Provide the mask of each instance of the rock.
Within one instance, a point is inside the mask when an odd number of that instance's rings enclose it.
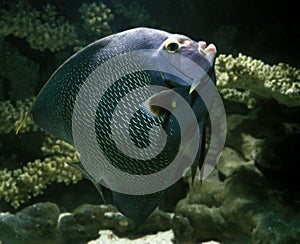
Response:
[[[214,170],[211,175],[201,182],[196,179],[192,184],[191,179],[187,180],[189,181],[190,188],[189,193],[188,193],[186,198],[180,201],[177,205],[178,206],[185,203],[190,204],[202,204],[206,205],[210,207],[215,206],[220,206],[224,200],[224,183],[220,181],[218,175],[218,171]],[[195,177],[199,177],[199,175]]]
[[[288,188],[299,188],[296,179],[300,168],[297,159],[298,155],[300,128],[298,121],[297,115],[299,115],[299,107],[294,108],[282,107],[270,101],[263,104],[261,108],[252,111],[246,114],[232,114],[227,116],[228,124],[228,131],[226,141],[226,146],[231,148],[237,151],[239,155],[247,161],[255,161],[255,166],[261,170],[262,172],[270,181],[277,182],[281,185],[287,185]]]
[[[262,214],[255,217],[257,222],[257,226],[252,233],[252,241],[255,243],[261,243],[261,240],[264,240],[264,243],[299,243],[300,237],[300,222],[299,215],[287,222],[285,218],[278,218],[278,214],[272,213],[265,213],[267,214]]]
[[[29,206],[14,214],[8,213],[0,213],[0,242],[16,244],[55,243],[84,243],[99,236],[99,230],[109,229],[119,236],[132,235],[139,236],[151,233],[156,233],[160,231],[166,231],[171,229],[172,214],[159,210],[154,211],[146,221],[142,225],[137,228],[134,222],[123,215],[112,205],[98,205],[86,204],[82,205],[70,212],[61,213],[57,205],[53,203],[46,202],[44,203],[39,203]]]
[[[223,179],[230,177],[234,172],[237,169],[242,165],[245,165],[245,167],[248,163],[245,159],[238,154],[237,151],[234,150],[228,147],[225,147],[223,151],[220,159],[217,165],[219,175],[220,175],[222,180]]]
[[[257,115],[257,111],[253,111],[246,115],[236,114],[229,115],[227,118],[228,122],[228,128],[227,126],[228,131],[226,141],[226,145],[231,148],[235,150],[246,160],[254,160],[258,154],[264,142],[263,138],[258,138],[256,130],[251,130],[253,127],[258,129],[260,125],[258,121],[255,119]]]
[[[141,235],[169,230],[171,229],[171,223],[172,215],[160,210],[154,211],[144,223],[137,228],[134,222],[120,213],[113,205],[100,205],[84,204],[75,209],[72,213],[65,213],[61,214],[58,223],[58,228],[62,238],[66,241],[77,238],[82,239],[90,239],[95,238],[99,235],[99,230],[110,229],[120,236],[124,236],[130,234]]]
[[[57,222],[59,215],[59,209],[57,205],[53,203],[46,202],[44,203],[38,203],[27,207],[15,214],[5,213],[0,213],[0,239],[6,243],[37,243],[40,241],[46,242],[52,240],[56,240],[58,236],[56,229]]]
[[[75,209],[72,213],[64,213],[60,216],[58,224],[58,228],[61,234],[62,238],[66,240],[70,239],[79,238],[96,238],[100,229],[110,229],[115,231],[116,233],[123,234],[127,233],[131,231],[135,228],[135,223],[117,211],[115,207],[111,205],[100,205],[84,204]]]
[[[166,231],[171,229],[171,225],[173,214],[172,214],[156,209],[146,220],[144,223],[135,230],[135,233],[139,234],[143,234],[154,233],[161,231]]]
[[[185,242],[186,243],[191,243],[195,242],[195,238],[194,233],[193,235],[194,230],[189,219],[179,213],[175,213],[177,214],[173,217],[172,224],[172,229],[174,233],[175,241],[175,243]]]
[[[201,239],[201,241],[208,240],[218,240],[218,236],[220,236],[220,222],[224,222],[219,212],[218,208],[224,200],[224,183],[219,180],[217,170],[214,170],[214,172],[202,182],[203,183],[195,181],[193,186],[190,181],[190,190],[186,198],[178,202],[172,223],[172,227],[174,234],[176,243],[194,243]]]
[[[72,214],[70,213],[62,213],[59,217],[58,224],[57,226],[61,236],[66,240],[68,239],[85,238],[86,238],[91,235],[93,237],[97,236],[97,232],[96,234],[92,233],[87,233],[86,228],[86,226],[79,224]]]
[[[224,221],[218,211],[215,207],[210,208],[207,206],[202,204],[182,205],[176,209],[176,218],[174,217],[173,229],[174,231],[176,243],[195,243],[199,241],[210,240],[222,240],[222,235],[223,231],[220,227]]]
[[[294,243],[300,240],[300,215],[297,209],[297,198],[294,199],[294,205],[288,205],[286,201],[273,194],[274,190],[265,176],[251,164],[242,164],[238,167],[236,167],[232,174],[227,177],[223,183],[223,197],[220,205],[220,199],[216,200],[211,196],[212,202],[202,201],[199,200],[204,193],[203,199],[207,198],[208,191],[198,192],[191,189],[186,199],[181,200],[177,205],[172,227],[174,232],[176,243],[194,243],[209,240],[216,240],[221,242],[238,243]],[[212,178],[210,182],[217,181],[216,175],[212,175],[207,178]],[[210,186],[215,188],[216,182]],[[198,194],[192,198],[191,194]]]

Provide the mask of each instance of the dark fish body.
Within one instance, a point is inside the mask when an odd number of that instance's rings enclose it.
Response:
[[[132,142],[139,148],[146,148],[151,144],[149,134],[153,126],[161,126],[167,134],[166,144],[162,152],[154,158],[144,160],[140,160],[126,155],[119,150],[112,137],[111,122],[116,106],[128,93],[144,86],[155,85],[163,86],[180,94],[191,107],[197,119],[201,138],[203,136],[205,123],[207,116],[207,110],[200,96],[192,91],[199,82],[195,80],[191,85],[169,73],[164,73],[157,71],[143,70],[128,74],[115,82],[106,90],[97,107],[94,124],[99,146],[114,167],[130,174],[139,175],[146,175],[158,172],[169,165],[178,153],[181,138],[180,131],[180,125],[171,112],[155,106],[155,102],[163,100],[167,103],[174,104],[174,109],[180,110],[181,105],[168,90],[154,95],[150,99],[148,93],[141,93],[137,99],[146,101],[139,110],[132,115],[129,128],[120,128],[129,131]],[[48,132],[74,145],[74,139],[72,133],[72,119],[76,98],[82,86],[92,72],[107,61],[119,55],[138,50],[148,49],[161,51],[169,47],[170,55],[174,51],[192,60],[202,67],[205,72],[214,80],[213,63],[215,52],[214,46],[208,46],[203,42],[197,43],[182,35],[174,35],[163,31],[146,28],[137,28],[103,38],[89,45],[74,55],[58,68],[41,91],[31,109],[31,115],[36,124]],[[122,213],[138,223],[142,222],[159,204],[166,190],[162,190],[149,194],[139,195],[125,194],[111,190],[111,196],[114,203]],[[83,165],[79,164],[75,166],[100,189],[100,182],[89,174]],[[201,166],[201,161],[203,150],[198,150],[196,157],[192,166],[193,175],[198,165]],[[188,77],[188,68],[183,65],[181,72]],[[120,117],[126,116],[126,110],[119,112]],[[164,66],[165,62],[169,65],[167,60],[157,60]],[[203,148],[202,139],[196,147]],[[77,119],[86,119],[84,114]],[[183,153],[182,158],[183,162],[187,155]],[[99,80],[101,84],[105,84],[106,80]],[[181,46],[178,50],[176,45]],[[118,66],[122,64],[114,63]]]

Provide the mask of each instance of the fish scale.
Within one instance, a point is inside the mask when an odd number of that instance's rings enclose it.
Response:
[[[114,108],[125,95],[139,87],[151,84],[151,77],[145,72],[137,72],[117,81],[106,91],[99,104],[97,109],[95,127],[99,144],[104,153],[114,166],[125,172],[138,175],[155,173],[168,165],[172,161],[165,155],[172,154],[176,154],[174,151],[174,141],[171,134],[170,134],[168,143],[173,146],[167,145],[165,150],[159,155],[153,159],[147,160],[135,160],[123,154],[117,147],[111,135],[111,117],[113,116]],[[150,118],[144,114],[140,109],[139,111],[132,116],[130,129],[129,129],[132,140],[139,148],[146,148],[150,143],[149,136],[149,131],[152,129],[154,125],[161,125],[165,122],[163,118],[158,119]],[[105,121],[98,122],[98,118],[106,118]],[[108,104],[112,105],[113,109],[107,109]],[[145,100],[148,98],[145,95]],[[125,130],[128,128],[121,128]]]

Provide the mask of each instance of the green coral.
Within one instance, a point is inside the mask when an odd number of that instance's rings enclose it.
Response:
[[[83,25],[70,23],[62,16],[58,14],[54,6],[48,4],[41,10],[37,10],[31,7],[26,1],[22,1],[15,5],[8,10],[0,10],[0,36],[5,37],[11,35],[16,37],[25,39],[30,44],[31,48],[43,51],[47,49],[53,52],[59,51],[71,46],[81,46],[111,33],[110,23],[113,19],[113,15],[110,9],[106,5],[101,2],[97,3],[94,2],[90,4],[83,3],[79,9],[80,14],[83,21]],[[79,39],[78,36],[84,37]]]
[[[78,182],[82,177],[81,173],[76,169],[68,165],[67,162],[71,163],[78,162],[78,158],[75,149],[70,145],[63,141],[50,136],[46,136],[41,149],[43,155],[43,159],[37,159],[32,162],[28,162],[24,167],[13,170],[4,169],[0,171],[0,199],[3,199],[8,202],[14,207],[18,207],[23,203],[29,200],[33,196],[43,193],[44,189],[53,182],[69,184]],[[31,106],[33,99],[25,99],[24,101],[17,101],[15,108],[9,101],[0,103],[0,133],[9,133],[15,130],[20,124],[24,116]],[[31,132],[37,130],[37,128],[29,117],[26,123],[21,129],[20,132]]]
[[[249,90],[241,91],[237,89],[231,88],[224,88],[220,90],[220,91],[223,96],[224,99],[232,101],[239,103],[244,103],[246,104],[248,108],[253,108],[256,106],[257,102]]]
[[[93,39],[94,40],[95,40],[105,35],[107,35],[111,33],[110,23],[113,19],[113,15],[110,10],[106,5],[101,2],[97,3],[94,2],[90,4],[84,3],[80,6],[79,12],[81,13],[81,17],[84,22],[84,28],[88,37]]]
[[[240,54],[235,58],[231,55],[220,55],[216,60],[216,65],[217,85],[221,92],[227,99],[244,103],[250,108],[254,106],[257,100],[262,99],[275,99],[281,104],[289,106],[300,106],[300,70],[292,67],[287,64],[281,63],[271,66],[259,60],[254,59],[251,57]]]
[[[15,9],[9,10],[1,10],[0,27],[0,36],[5,36],[12,35],[16,37],[23,38],[29,43],[32,48],[42,51],[48,49],[53,52],[58,51],[65,48],[65,47],[74,45],[77,41],[77,34],[75,30],[75,26],[66,21],[62,16],[59,16],[54,7],[48,4],[40,11],[33,9],[27,3],[25,9],[21,1],[21,3],[17,5]]]
[[[66,162],[74,162],[78,161],[75,151],[70,145],[62,141],[47,137],[42,147],[42,151],[46,157],[44,160],[37,159],[32,162],[28,162],[26,166],[11,171],[6,169],[0,171],[0,199],[2,198],[14,207],[18,207],[23,203],[29,200],[33,196],[41,194],[46,187],[53,182],[69,184],[78,182],[82,177],[80,172],[74,168],[69,166]]]
[[[10,101],[6,101],[0,102],[0,133],[5,134],[15,131],[21,123],[30,109],[31,106],[34,100],[34,98],[29,98],[22,100],[18,100],[14,106]],[[28,118],[25,125],[20,129],[20,133],[29,132],[38,130],[38,128],[30,118],[29,116]]]

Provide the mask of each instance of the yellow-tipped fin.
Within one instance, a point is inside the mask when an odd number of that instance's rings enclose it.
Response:
[[[21,123],[18,127],[16,131],[16,134],[17,136],[20,130],[24,125],[25,124],[28,117],[28,113],[26,113],[24,118],[21,122]]]
[[[195,79],[192,84],[190,88],[189,94],[191,94],[200,84],[201,80],[199,79]]]

